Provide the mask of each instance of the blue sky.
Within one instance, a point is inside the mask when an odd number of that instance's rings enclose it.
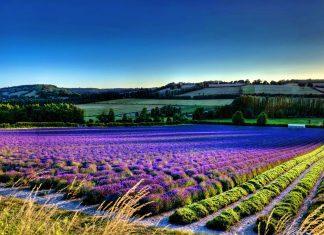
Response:
[[[5,0],[0,2],[0,87],[24,84],[44,83],[67,87],[149,87],[162,85],[169,82],[186,81],[256,79],[278,80],[287,79],[324,78],[324,1],[276,0],[269,1],[253,0],[236,1],[232,0],[197,1],[189,0],[180,1],[152,0],[148,1],[136,0],[119,0],[115,1],[105,0],[58,0],[54,1],[33,0],[25,1]]]

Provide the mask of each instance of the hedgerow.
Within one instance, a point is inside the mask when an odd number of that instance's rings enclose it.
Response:
[[[242,218],[256,213],[262,210],[272,199],[280,194],[282,190],[286,188],[303,172],[312,164],[320,159],[324,156],[323,154],[317,154],[306,160],[302,162],[284,174],[280,176],[269,185],[265,188],[262,189],[251,197],[247,199],[242,201],[240,204],[233,208],[234,213],[230,213],[231,216],[228,215],[228,210],[224,211],[213,219],[207,222],[207,227],[214,229],[222,230],[226,230],[237,222],[233,217],[241,219]],[[226,216],[226,222],[224,222],[224,213]],[[227,226],[225,227],[221,224],[226,224]]]
[[[312,168],[297,184],[282,200],[282,201],[275,206],[272,212],[271,218],[257,220],[256,226],[253,230],[258,231],[262,234],[273,234],[280,231],[284,226],[292,217],[292,216],[296,215],[298,211],[304,200],[314,186],[316,182],[320,176],[324,166],[324,159],[322,159],[313,166]],[[275,228],[275,232],[272,228],[271,232],[265,230],[267,223],[271,223],[271,226]]]
[[[298,164],[306,160],[312,156],[318,154],[324,148],[322,147],[309,153],[296,158],[289,161],[271,169],[242,184],[241,185],[222,193],[213,197],[208,198],[176,210],[169,218],[169,222],[176,224],[188,224],[198,220],[208,215],[213,213],[222,208],[241,199],[243,197],[256,191],[256,189],[260,189],[267,184],[279,176],[283,174]],[[267,189],[271,191],[275,191],[277,194],[281,191],[274,185]],[[196,208],[202,208],[203,206],[208,213],[201,213],[200,210],[196,210]],[[278,178],[275,184],[282,184]]]

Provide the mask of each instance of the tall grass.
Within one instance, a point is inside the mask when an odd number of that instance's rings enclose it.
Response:
[[[136,222],[144,218],[136,216],[137,212],[145,205],[139,205],[139,201],[148,194],[148,188],[145,187],[138,189],[139,182],[122,197],[112,204],[101,206],[96,216],[87,216],[78,212],[68,212],[58,209],[55,204],[46,203],[42,205],[35,204],[35,197],[37,190],[32,192],[26,200],[11,199],[0,197],[0,234],[30,235],[55,235],[76,234],[93,235],[98,234],[103,235],[107,234],[111,235],[130,234],[153,234],[152,230],[138,226]],[[160,234],[163,233],[158,230],[153,231]]]
[[[303,235],[307,234],[318,235],[324,234],[324,215],[322,212],[324,208],[324,204],[323,204],[311,213],[306,217],[298,228],[297,230],[293,228],[293,224],[292,224],[284,229],[284,230],[283,229],[286,225],[287,221],[289,221],[292,217],[291,215],[283,216],[278,222],[274,228],[273,229],[273,225],[271,222],[273,211],[272,211],[267,220],[267,222],[265,226],[265,228],[262,233],[261,231],[262,231],[259,224],[258,231],[258,235],[266,235],[277,234],[278,232],[283,230],[280,234],[285,235]]]
[[[302,223],[297,231],[292,231],[291,228],[288,228],[287,231],[285,231],[284,235],[293,234],[299,235],[308,234],[324,234],[324,215],[322,212],[324,209],[324,204],[323,204],[306,217]]]

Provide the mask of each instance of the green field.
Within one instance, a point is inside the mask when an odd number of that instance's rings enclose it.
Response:
[[[189,100],[167,99],[119,99],[117,100],[106,101],[87,104],[82,104],[77,106],[85,111],[85,119],[87,120],[91,118],[95,119],[97,115],[101,114],[103,112],[107,112],[111,107],[115,112],[116,116],[119,117],[125,113],[131,116],[133,116],[136,112],[140,112],[145,106],[149,110],[156,107],[161,107],[167,105],[173,105],[181,108],[183,113],[191,113],[199,106],[204,107],[208,110],[216,106],[222,106],[230,104],[234,100],[230,99],[219,99],[197,100]]]
[[[214,87],[206,88],[194,91],[189,92],[179,95],[180,96],[192,96],[190,97],[199,96],[218,95],[240,95],[241,89],[241,87],[239,86],[225,86],[223,87]]]
[[[323,124],[324,120],[324,118],[269,118],[267,124],[302,124],[319,126]],[[214,123],[223,122],[230,123],[233,121],[230,119],[215,119],[211,120],[203,120],[206,122]],[[245,119],[245,122],[251,124],[252,124],[256,123],[256,119]]]

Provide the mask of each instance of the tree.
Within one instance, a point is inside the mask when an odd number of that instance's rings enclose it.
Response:
[[[162,122],[162,121],[161,117],[156,116],[156,117],[153,118],[153,121],[156,122]]]
[[[149,118],[147,108],[143,108],[139,115],[137,119],[138,122],[145,122],[149,120]]]
[[[245,122],[245,120],[242,112],[241,111],[237,111],[233,114],[232,119],[232,123],[236,125],[243,125]]]
[[[154,119],[160,117],[160,111],[159,107],[156,107],[152,109],[151,112],[151,117]]]
[[[125,122],[129,122],[130,121],[127,115],[127,114],[124,113],[122,117],[122,120],[120,121]]]
[[[247,79],[247,81],[246,79],[244,83],[247,85],[250,85],[251,83],[249,79]]]
[[[109,109],[109,111],[107,115],[105,112],[102,112],[99,116],[98,114],[97,118],[100,122],[105,123],[114,122],[115,120],[115,115],[113,109]]]
[[[256,79],[258,80],[255,80],[251,83],[254,85],[260,85],[262,83],[261,79]]]
[[[265,126],[267,122],[267,120],[268,118],[266,113],[264,112],[262,112],[258,115],[257,120],[257,125],[261,126]]]
[[[115,117],[114,110],[113,109],[109,109],[108,118],[107,116],[108,122],[114,122],[115,121]]]
[[[103,112],[97,116],[97,119],[102,123],[107,123],[108,121],[107,115],[108,116],[105,112]]]
[[[178,122],[180,122],[184,120],[184,118],[182,114],[180,113],[175,113],[173,117],[173,121]]]
[[[203,107],[200,107],[196,108],[193,114],[193,120],[203,120],[204,118],[204,109]]]

